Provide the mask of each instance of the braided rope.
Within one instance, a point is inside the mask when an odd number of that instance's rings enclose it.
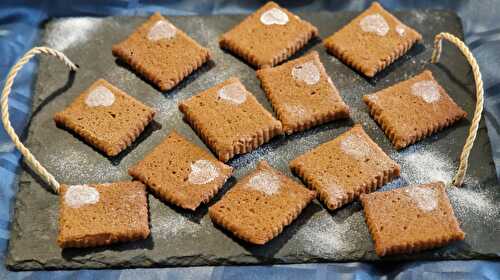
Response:
[[[60,184],[56,180],[53,175],[48,172],[25,146],[21,142],[11,124],[8,108],[8,98],[15,78],[17,74],[26,63],[37,54],[42,54],[54,56],[60,60],[73,71],[77,71],[77,66],[72,62],[62,53],[56,50],[46,47],[35,47],[26,53],[11,69],[5,81],[0,102],[1,102],[2,121],[5,130],[10,137],[17,148],[21,153],[23,155],[26,162],[31,168],[51,186],[54,192],[59,193]]]
[[[453,179],[452,184],[455,186],[460,187],[463,183],[468,165],[469,156],[474,143],[481,118],[484,100],[484,94],[482,77],[476,60],[468,48],[460,39],[449,33],[444,33],[444,32],[437,35],[434,42],[434,50],[432,56],[432,63],[438,63],[442,50],[442,40],[445,39],[457,46],[469,63],[472,69],[476,88],[476,105],[474,114],[467,138],[460,157],[459,167],[456,174]]]

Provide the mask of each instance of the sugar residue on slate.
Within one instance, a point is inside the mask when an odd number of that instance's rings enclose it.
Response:
[[[87,41],[91,36],[92,32],[98,29],[103,22],[103,19],[95,18],[83,17],[81,18],[70,18],[58,20],[51,32],[47,33],[46,42],[48,46],[54,48],[58,50],[63,51],[68,48],[77,45],[81,45],[81,43]]]
[[[311,218],[306,225],[300,228],[293,238],[304,243],[304,248],[312,254],[320,256],[336,255],[339,256],[349,256],[352,252],[365,249],[358,247],[364,244],[359,240],[368,240],[370,237],[364,219],[362,211],[358,211],[349,215],[342,221],[336,221],[336,217],[327,212],[323,212]]]
[[[202,226],[201,224],[198,224],[191,221],[186,217],[180,214],[176,213],[172,215],[153,215],[151,223],[151,229],[153,238],[168,239],[172,238],[178,235],[193,234],[200,230]]]
[[[119,166],[115,166],[108,162],[104,161],[96,161],[91,159],[91,153],[70,149],[62,149],[60,150],[55,150],[53,153],[49,154],[45,161],[47,166],[51,167],[50,172],[58,175],[58,180],[67,183],[77,184],[80,183],[103,183],[118,180],[123,177],[124,172]]]

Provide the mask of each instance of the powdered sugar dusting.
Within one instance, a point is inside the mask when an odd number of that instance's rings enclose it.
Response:
[[[292,75],[295,80],[304,82],[308,85],[313,85],[319,82],[320,80],[320,73],[318,68],[314,62],[315,61],[309,61],[304,63],[300,64],[294,66],[292,70]]]
[[[421,81],[414,83],[411,87],[411,92],[413,95],[421,97],[424,101],[428,103],[432,103],[436,102],[440,99],[440,95],[438,87],[434,81],[430,80],[424,80],[426,81]]]
[[[191,170],[188,176],[188,182],[192,184],[196,184],[200,185],[209,183],[219,176],[219,171],[218,167],[211,162],[207,160],[198,160],[191,164]]]
[[[98,86],[90,92],[87,96],[85,100],[86,105],[90,107],[94,107],[103,106],[107,107],[112,105],[115,101],[115,97],[113,93],[107,88],[103,86]]]
[[[284,104],[284,112],[285,110],[287,114],[295,118],[300,118],[306,115],[307,113],[307,111],[305,107],[301,105],[296,105]]]
[[[173,237],[183,235],[190,234],[195,234],[203,225],[193,222],[186,217],[177,213],[171,213],[168,215],[153,215],[151,223],[151,230],[153,238],[168,239],[175,238]]]
[[[337,182],[334,178],[330,177],[326,177],[326,178],[322,180],[325,180],[326,189],[330,197],[330,199],[337,200],[343,199],[347,195],[345,191]]]
[[[419,208],[425,212],[429,212],[437,208],[438,204],[438,199],[436,191],[433,189],[416,186],[405,189],[405,191],[416,204]]]
[[[99,200],[99,193],[94,187],[87,185],[73,185],[68,188],[65,194],[64,198],[66,205],[72,208],[78,208],[90,204],[96,204]]]
[[[82,43],[88,41],[91,36],[93,32],[99,28],[103,21],[102,19],[94,18],[78,17],[80,18],[70,18],[58,20],[54,28],[48,35],[46,42],[48,46],[56,49],[62,51],[68,48]]]
[[[171,24],[165,20],[159,20],[151,27],[147,35],[149,40],[156,41],[163,39],[169,39],[173,38],[176,34],[176,28]]]
[[[61,149],[50,153],[47,158],[41,159],[42,162],[46,162],[48,167],[50,165],[50,172],[58,175],[58,180],[65,182],[72,182],[78,184],[82,182],[96,182],[113,181],[123,179],[125,172],[119,166],[115,166],[106,161],[102,161],[96,162],[93,158],[102,156],[88,148],[86,150],[68,149]]]
[[[230,102],[237,105],[244,103],[246,100],[246,96],[247,94],[245,88],[239,83],[235,82],[227,85],[218,90],[218,96],[219,98]]]
[[[247,186],[250,188],[261,192],[265,194],[270,196],[275,194],[275,193],[279,192],[280,188],[280,181],[279,177],[274,174],[266,171],[262,171],[252,176],[252,178],[248,181]]]
[[[342,220],[338,220],[338,217],[333,216],[329,213],[325,212],[310,218],[307,224],[300,229],[293,238],[305,244],[304,248],[313,254],[323,256],[321,257],[334,255],[339,256],[350,256],[354,251],[361,250],[366,250],[369,245],[370,239],[363,216],[362,211],[357,211]]]
[[[389,26],[383,16],[378,13],[374,13],[376,14],[369,15],[363,18],[359,23],[359,24],[361,28],[364,32],[373,33],[377,34],[379,36],[384,36],[388,33],[389,29]]]
[[[398,34],[398,35],[402,37],[403,36],[405,35],[406,30],[404,26],[400,24],[398,24],[395,29],[395,30]]]
[[[393,156],[401,166],[401,176],[406,183],[405,185],[412,185],[423,184],[438,181],[450,183],[456,171],[456,164],[446,155],[436,150],[432,150],[430,144],[419,148],[413,146],[402,152],[396,153]],[[478,180],[468,174],[465,178],[463,187],[448,187],[447,192],[454,209],[455,214],[463,221],[472,218],[487,221],[497,217],[500,210],[493,202],[491,198],[493,195],[486,190],[482,189]]]
[[[276,24],[279,25],[284,25],[288,23],[289,19],[286,13],[282,11],[278,8],[272,8],[261,14],[260,20],[263,24],[268,25]]]
[[[355,134],[349,134],[340,144],[340,146],[344,153],[345,153],[353,157],[358,160],[364,158],[369,157],[372,152],[372,150],[370,146],[359,136]]]

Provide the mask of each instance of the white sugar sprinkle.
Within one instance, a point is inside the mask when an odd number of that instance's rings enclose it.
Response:
[[[159,20],[151,27],[148,33],[148,39],[153,41],[157,41],[163,39],[168,39],[173,38],[176,34],[176,28],[171,24],[165,20]]]
[[[418,208],[419,208],[425,212],[429,212],[437,208],[438,204],[438,200],[436,191],[434,189],[426,188],[416,186],[405,189],[405,191],[416,204]]]
[[[365,248],[359,248],[359,246],[367,246],[359,240],[368,240],[369,236],[362,212],[358,211],[349,216],[342,221],[336,221],[334,217],[329,213],[325,212],[311,218],[308,223],[299,230],[294,238],[302,243],[306,243],[304,247],[313,254],[318,255],[332,255],[347,256],[351,253],[358,250],[365,250]]]
[[[65,202],[69,207],[74,208],[78,208],[90,204],[96,204],[99,200],[99,193],[94,187],[87,185],[73,185],[68,188],[65,194],[64,198]]]
[[[395,30],[399,35],[400,36],[404,36],[406,31],[404,26],[400,24],[396,26]]]
[[[285,110],[287,114],[295,118],[299,118],[299,119],[307,114],[307,111],[305,107],[301,105],[296,105],[284,104],[284,112]]]
[[[212,181],[219,176],[219,171],[218,167],[211,162],[207,160],[198,160],[191,164],[191,170],[188,176],[188,182],[192,184],[203,185],[201,184],[206,184]]]
[[[107,88],[103,86],[98,86],[90,92],[87,96],[85,100],[86,105],[90,107],[94,107],[103,106],[107,107],[112,105],[115,101],[115,97],[113,93]]]
[[[372,150],[370,146],[357,135],[355,134],[351,134],[346,137],[340,144],[340,146],[344,153],[348,154],[356,159],[361,159],[369,156],[372,152]]]
[[[271,8],[265,12],[261,15],[260,20],[263,24],[268,25],[276,24],[279,25],[284,25],[288,23],[289,19],[286,13],[277,8]]]
[[[48,46],[56,49],[62,51],[70,47],[77,45],[87,41],[95,30],[97,30],[102,23],[102,19],[80,17],[82,18],[70,18],[58,20],[54,28],[48,35],[46,43]]]
[[[246,100],[246,91],[244,87],[239,83],[235,82],[227,85],[218,90],[218,97],[222,99],[230,102],[237,105],[244,103]]]
[[[309,61],[304,63],[296,65],[292,68],[292,75],[295,80],[304,82],[308,85],[313,85],[319,82],[320,80],[320,73],[318,68],[314,62],[315,61]]]
[[[193,234],[197,232],[202,226],[202,225],[191,221],[187,218],[177,213],[172,213],[168,215],[154,216],[153,215],[151,223],[152,224],[151,229],[153,238],[168,239],[172,238],[178,235]]]
[[[373,33],[377,34],[379,36],[384,36],[388,33],[389,29],[389,26],[383,16],[378,13],[374,13],[376,14],[369,15],[363,18],[359,23],[359,24],[361,28],[364,32]]]
[[[252,176],[247,184],[249,188],[259,191],[265,194],[270,196],[280,191],[280,180],[278,176],[266,171],[262,171]]]
[[[440,99],[440,95],[438,87],[434,81],[430,80],[424,80],[426,81],[421,81],[414,83],[411,87],[411,92],[413,95],[421,97],[424,101],[428,103],[432,103],[436,102]]]

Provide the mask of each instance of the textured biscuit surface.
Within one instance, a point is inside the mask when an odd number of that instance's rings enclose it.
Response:
[[[260,245],[264,244],[281,233],[284,227],[290,224],[315,197],[315,193],[309,190],[299,183],[291,179],[270,167],[267,162],[260,162],[255,170],[242,179],[218,202],[209,208],[209,215],[213,222],[221,226],[231,232],[237,237],[248,242]]]
[[[385,68],[408,51],[414,44],[422,39],[422,36],[415,30],[405,25],[387,11],[379,4],[379,3],[374,2],[370,7],[338,31],[324,40],[324,44],[327,50],[345,63],[369,77],[373,77],[378,72]]]
[[[237,78],[231,78],[184,101],[180,102],[179,107],[180,111],[184,114],[186,119],[209,147],[215,152],[220,160],[227,161],[236,155],[246,153],[269,141],[273,137],[282,133],[282,128],[281,123],[274,118],[257,100],[252,93],[248,92]]]
[[[73,186],[62,185],[60,196],[59,233],[57,241],[60,247],[64,248],[73,247],[91,247],[105,245],[118,242],[146,239],[150,233],[148,218],[148,207],[145,186],[137,181],[125,181],[106,184],[97,184]]]
[[[305,181],[307,185],[318,193],[320,199],[329,210],[334,210],[358,198],[361,194],[371,192],[379,188],[399,175],[400,171],[399,165],[386,155],[382,149],[366,134],[360,125],[355,125],[354,127],[331,141],[327,142],[300,156],[290,162],[290,169]]]
[[[71,130],[97,149],[109,156],[115,156],[125,149],[142,133],[144,129],[152,120],[155,114],[152,108],[145,105],[127,94],[103,79],[94,82],[94,83],[74,100],[69,106],[62,111],[55,114],[54,119],[57,125],[65,127]]]
[[[300,49],[313,37],[318,35],[318,31],[316,27],[273,2],[269,2],[255,12],[247,17],[240,23],[226,33],[222,35],[219,42],[221,47],[229,50],[241,57],[249,63],[258,68],[261,68],[273,66],[285,60]],[[265,24],[261,19],[265,13],[273,9],[279,9],[278,13],[287,19],[286,23],[276,24]]]
[[[457,121],[466,117],[466,112],[457,105],[446,92],[437,82],[430,71],[426,70],[419,75],[375,93],[363,96],[363,99],[369,108],[371,114],[397,149],[401,149],[451,125]]]
[[[232,167],[226,165],[219,161],[208,152],[187,140],[175,132],[171,132],[166,139],[151,151],[145,158],[129,169],[129,174],[144,183],[160,197],[164,200],[186,209],[194,210],[202,203],[207,203],[218,191],[223,185],[232,172]]]
[[[393,254],[417,252],[423,250],[443,246],[453,241],[464,239],[464,233],[461,229],[451,206],[442,181],[427,184],[410,186],[385,192],[378,192],[360,196],[364,210],[366,221],[375,244],[376,255],[382,256]]]
[[[282,122],[284,132],[288,134],[305,130],[314,126],[334,120],[349,117],[349,108],[343,101],[338,91],[327,74],[317,52],[314,51],[309,54],[275,67],[258,70],[257,75],[261,82],[261,85],[272,105],[277,115],[278,119]]]
[[[204,48],[182,31],[171,24],[166,18],[162,17],[159,13],[154,13],[146,22],[140,26],[125,40],[113,46],[112,50],[113,54],[131,66],[135,71],[158,87],[161,91],[167,91],[175,86],[186,77],[206,62],[211,57],[208,49]]]

